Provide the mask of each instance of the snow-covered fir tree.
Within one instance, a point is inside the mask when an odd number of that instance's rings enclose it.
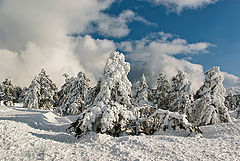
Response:
[[[229,115],[227,107],[224,104],[226,91],[224,87],[223,86],[223,77],[219,67],[214,67],[206,72],[205,73],[205,81],[204,83],[197,92],[195,96],[194,96],[196,100],[194,102],[191,108],[189,108],[188,112],[189,116],[189,120],[198,126],[212,124],[222,122],[231,122],[231,119]]]
[[[193,101],[193,92],[191,89],[191,84],[189,80],[188,76],[185,72],[181,71],[179,71],[176,76],[175,75],[172,79],[172,84],[170,92],[170,103],[169,110],[173,112],[178,112],[182,114],[186,114],[186,111],[190,106]]]
[[[34,82],[33,80],[32,83],[29,87],[28,91],[25,94],[24,103],[26,108],[37,108],[47,110],[53,110],[53,108],[57,100],[57,88],[56,86],[46,73],[44,69],[42,69],[39,75],[34,78]],[[35,92],[39,94],[37,96],[38,102],[38,104],[35,103],[35,101],[31,101],[29,102],[34,102],[34,105],[32,105],[27,101],[32,98],[29,98],[34,95],[34,100],[35,98],[35,94],[31,93],[34,91],[34,93],[36,89],[37,91]],[[31,88],[35,88],[34,90]]]
[[[129,110],[132,106],[131,99],[131,82],[128,80],[127,75],[130,70],[130,64],[126,62],[123,54],[118,52],[112,52],[109,57],[105,66],[103,75],[101,79],[98,84],[95,92],[91,91],[93,96],[97,97],[89,99],[93,101],[92,106],[87,108],[84,112],[81,113],[79,118],[73,123],[69,129],[74,132],[77,137],[86,132],[87,131],[93,131],[110,134],[110,135],[117,136],[121,135],[125,132],[127,132],[127,126],[129,122],[135,119],[133,113]]]
[[[151,103],[149,102],[150,100],[150,96],[149,91],[150,91],[147,83],[144,74],[143,74],[140,81],[139,80],[136,84],[134,95],[133,97],[134,99],[134,105],[137,106],[142,106],[146,104],[147,104]]]
[[[14,92],[14,87],[11,81],[11,78],[6,78],[2,83],[2,93],[3,91],[2,95],[3,103],[7,106],[12,106],[14,105],[14,101],[15,97],[13,96],[15,95]]]
[[[65,77],[66,75],[65,83],[59,92],[59,101],[60,99],[58,106],[60,107],[55,110],[61,115],[64,115],[79,114],[79,113],[84,111],[85,107],[85,102],[86,96],[90,88],[89,85],[89,81],[90,81],[87,77],[85,73],[79,72],[77,76],[77,78],[73,78],[73,77],[69,79],[65,73]]]
[[[22,99],[23,97],[22,98],[23,94],[23,89],[21,87],[17,86],[15,86],[14,89],[14,103],[19,103],[23,101]]]
[[[170,85],[167,79],[165,74],[164,73],[160,73],[158,76],[157,81],[157,86],[155,90],[153,90],[153,94],[154,102],[157,106],[158,108],[165,109],[169,109],[170,103],[170,98],[169,94],[170,90]]]
[[[27,90],[25,94],[25,97],[23,99],[23,107],[28,108],[33,108],[38,109],[39,107],[40,90],[40,85],[37,81],[37,78],[35,78],[31,83],[31,84]]]
[[[231,93],[225,97],[225,105],[228,109],[229,110],[234,110],[238,108],[239,106],[240,108],[240,95],[234,95]]]

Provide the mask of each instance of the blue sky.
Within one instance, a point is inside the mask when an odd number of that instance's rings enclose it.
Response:
[[[165,72],[169,79],[176,74],[178,70],[184,70],[188,75],[195,91],[201,85],[204,79],[203,72],[216,65],[221,67],[225,79],[224,83],[225,87],[240,87],[240,83],[238,66],[240,43],[239,33],[240,23],[238,20],[240,16],[240,0],[234,0],[123,0],[80,0],[71,0],[67,1],[51,0],[34,1],[30,0],[1,0],[0,3],[0,81],[11,75],[14,83],[27,87],[36,74],[40,72],[41,68],[45,68],[47,72],[60,87],[64,80],[61,76],[64,72],[75,77],[79,71],[86,72],[91,79],[95,84],[101,75],[108,56],[113,51],[118,50],[122,52],[126,55],[126,59],[131,63],[131,70],[128,77],[133,81],[138,80],[143,72],[150,84],[154,84],[157,74],[161,72]]]
[[[177,35],[181,38],[186,39],[190,43],[201,42],[199,41],[209,42],[215,46],[209,48],[209,53],[192,56],[192,60],[189,61],[203,65],[205,70],[217,65],[224,71],[240,76],[239,70],[240,48],[240,20],[239,22],[240,14],[240,1],[236,0],[223,0],[211,5],[196,9],[185,9],[179,13],[173,12],[169,12],[169,9],[161,5],[157,6],[144,1],[134,0],[129,1],[123,1],[115,3],[107,10],[104,12],[113,15],[119,15],[123,10],[130,9],[142,17],[151,22],[156,24],[156,26],[140,24],[142,22],[135,22],[128,24],[131,31],[126,37],[119,38],[107,37],[115,41],[132,40],[137,40],[151,33],[162,31]],[[180,54],[175,57],[180,58],[187,56]]]

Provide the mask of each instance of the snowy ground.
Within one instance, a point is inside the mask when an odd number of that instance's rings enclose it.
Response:
[[[236,120],[234,124],[220,124],[212,126],[207,126],[202,128],[203,132],[203,138],[193,137],[185,137],[164,135],[142,136],[128,136],[115,138],[107,135],[90,132],[79,139],[75,139],[72,135],[66,132],[66,129],[72,121],[76,120],[76,117],[59,117],[48,111],[36,110],[29,110],[18,107],[11,108],[2,106],[0,108],[0,160],[72,160],[127,160],[212,160],[240,160],[240,120]]]

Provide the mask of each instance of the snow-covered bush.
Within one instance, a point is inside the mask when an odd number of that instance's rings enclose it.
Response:
[[[77,137],[86,132],[87,131],[93,131],[110,134],[116,136],[121,135],[128,130],[126,128],[128,123],[135,119],[133,113],[129,110],[132,106],[131,101],[131,84],[127,77],[130,70],[130,65],[125,60],[124,55],[118,52],[112,52],[109,57],[105,66],[103,75],[94,91],[90,91],[92,92],[90,100],[93,100],[92,106],[88,107],[85,111],[82,112],[76,122],[72,123],[69,129],[74,132]]]
[[[106,105],[104,104],[96,106],[92,106],[81,113],[78,119],[73,123],[70,125],[69,129],[74,132],[76,137],[80,137],[83,134],[88,131],[93,131],[101,133],[105,133],[113,136],[117,136],[124,135],[124,133],[128,133],[128,124],[130,124],[135,118],[132,112],[127,109],[126,106],[120,105],[119,103],[113,102]],[[132,131],[129,132],[130,133],[132,133]]]
[[[169,93],[170,91],[170,85],[167,79],[165,74],[164,73],[160,73],[157,79],[157,86],[155,90],[153,90],[154,105],[155,104],[156,104],[158,108],[165,109],[169,109],[170,103]]]
[[[201,131],[199,128],[198,128],[194,126],[187,120],[187,116],[184,114],[180,114],[176,112],[171,112],[167,110],[157,109],[154,110],[154,111],[149,117],[145,118],[141,118],[136,121],[136,134],[142,133],[150,135],[156,133],[156,132],[167,131],[175,131],[173,132],[184,134],[184,136],[195,135],[202,132]],[[150,109],[152,110],[154,109],[150,107],[146,109]]]
[[[30,108],[36,108],[48,110],[53,110],[53,106],[54,106],[57,100],[57,88],[56,86],[46,73],[44,69],[42,69],[39,75],[35,77],[26,93],[25,94],[24,102],[23,102],[25,107]],[[36,103],[36,98],[37,100],[38,103]]]
[[[188,75],[184,72],[183,71],[179,71],[177,75],[172,78],[172,84],[170,94],[170,103],[169,110],[173,112],[178,112],[182,114],[186,114],[186,111],[189,107],[193,101],[193,93],[191,89],[191,84],[189,81]]]
[[[220,122],[231,122],[231,119],[229,115],[227,107],[224,105],[226,89],[223,86],[223,77],[219,67],[214,67],[206,72],[205,73],[206,77],[204,83],[197,92],[195,96],[194,96],[196,100],[194,102],[192,106],[188,110],[188,112],[189,120],[198,126],[212,124]]]
[[[90,88],[88,83],[90,81],[83,72],[79,72],[77,76],[77,78],[72,78],[70,79],[66,77],[65,82],[58,94],[59,98],[58,108],[56,110],[57,113],[61,115],[65,115],[78,114],[83,111],[84,111],[85,107],[85,101],[87,93]]]

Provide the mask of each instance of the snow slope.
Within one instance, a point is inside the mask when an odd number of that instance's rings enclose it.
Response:
[[[2,106],[0,108],[0,160],[86,160],[133,160],[137,161],[144,160],[232,160],[240,160],[240,120],[236,120],[234,124],[220,124],[202,127],[203,133],[203,138],[195,137],[185,137],[165,135],[139,136],[127,136],[115,138],[104,134],[97,134],[93,132],[89,132],[87,133],[79,139],[75,139],[75,137],[65,131],[71,122],[75,120],[78,116],[59,117],[49,111],[25,109],[17,106],[13,108]]]

